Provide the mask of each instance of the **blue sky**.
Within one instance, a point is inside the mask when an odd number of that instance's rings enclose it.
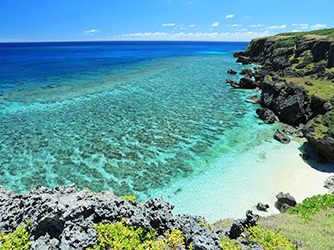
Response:
[[[234,41],[249,41],[253,38],[296,30],[301,31],[334,27],[334,0],[201,0],[0,0],[0,42],[59,41],[114,40],[189,40]]]

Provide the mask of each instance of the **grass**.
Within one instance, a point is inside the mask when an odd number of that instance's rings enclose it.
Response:
[[[278,36],[293,36],[310,35],[314,35],[323,36],[327,38],[334,38],[334,28],[330,28],[332,29],[324,29],[312,31],[304,32],[296,32],[282,33],[275,35]]]
[[[286,40],[278,41],[274,44],[275,47],[280,48],[293,45],[294,46],[297,42],[297,38],[293,37],[287,39]]]
[[[334,95],[334,84],[332,81],[326,80],[317,80],[313,79],[310,77],[304,77],[294,78],[286,77],[288,78],[283,78],[288,82],[292,82],[297,85],[303,87],[307,91],[309,96],[315,95],[316,96],[329,102]],[[310,86],[305,84],[306,82],[311,82],[314,86]]]
[[[329,208],[331,209],[321,211],[316,214],[311,216],[313,218],[309,222],[305,222],[302,218],[295,214],[292,215],[287,213],[271,216],[272,220],[268,220],[260,219],[258,224],[263,228],[270,230],[277,230],[284,236],[294,242],[301,241],[304,249],[334,249],[334,216],[331,215],[334,213],[334,208]]]

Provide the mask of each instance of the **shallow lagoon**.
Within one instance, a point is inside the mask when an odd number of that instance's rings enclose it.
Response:
[[[75,72],[67,75],[45,76],[46,82],[37,77],[33,83],[33,76],[23,88],[2,86],[0,120],[1,124],[0,143],[1,184],[17,192],[24,192],[38,184],[51,187],[76,183],[79,189],[86,188],[96,191],[112,188],[117,195],[134,194],[142,201],[150,197],[162,196],[176,206],[175,212],[206,216],[211,222],[217,219],[235,216],[243,216],[245,209],[262,197],[266,201],[273,193],[269,180],[274,177],[284,161],[269,162],[274,153],[285,155],[296,153],[295,149],[301,145],[295,142],[285,148],[271,138],[276,127],[264,124],[256,118],[255,109],[259,106],[244,102],[246,98],[255,94],[250,90],[234,90],[225,83],[227,77],[236,80],[241,76],[231,76],[226,73],[231,67],[239,71],[245,66],[237,64],[232,56],[233,50],[223,50],[223,46],[220,51],[197,49],[186,55],[161,56],[128,62],[123,68],[119,65],[115,68],[107,65]],[[237,44],[235,49],[243,46]]]

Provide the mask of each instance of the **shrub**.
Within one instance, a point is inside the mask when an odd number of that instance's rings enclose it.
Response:
[[[261,227],[255,226],[247,229],[247,233],[249,234],[249,240],[261,244],[264,249],[296,249],[290,241],[278,232],[273,232],[269,230],[260,228]]]
[[[287,40],[278,41],[273,45],[276,47],[280,48],[288,46],[295,45],[297,42],[297,38],[293,37],[292,38],[288,38]]]
[[[334,207],[334,195],[332,194],[327,194],[323,195],[317,195],[306,199],[302,201],[304,202],[298,204],[294,207],[286,211],[290,214],[297,214],[306,222],[312,220],[311,215],[315,214],[321,210],[326,210],[326,209]]]
[[[119,196],[123,198],[124,198],[124,199],[129,201],[133,203],[134,203],[135,199],[136,201],[136,196],[130,195],[126,196]]]
[[[5,236],[3,232],[0,233],[0,249],[29,249],[30,247],[30,243],[29,238],[30,236],[28,232],[28,227],[31,221],[27,220],[26,225],[23,227],[18,227],[15,233],[10,234],[6,235]]]
[[[166,234],[166,240],[162,239],[156,239],[157,235],[157,232],[152,230],[144,229],[140,227],[135,229],[131,226],[123,225],[126,220],[124,217],[121,222],[116,222],[115,224],[101,223],[94,225],[94,227],[98,234],[98,244],[88,249],[123,249],[130,250],[134,249],[143,250],[149,249],[153,250],[172,249],[176,249],[176,246],[179,244],[185,247],[185,241],[182,235],[182,231],[174,229]]]
[[[224,238],[220,238],[220,244],[223,249],[236,250],[241,250],[242,248],[236,244],[231,241],[228,237],[222,237]]]

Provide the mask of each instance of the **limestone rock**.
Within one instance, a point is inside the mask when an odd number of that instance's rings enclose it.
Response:
[[[256,112],[258,114],[259,118],[263,120],[265,123],[269,124],[273,123],[277,120],[275,115],[273,111],[269,109],[265,108],[261,109],[257,109]]]
[[[258,87],[258,85],[255,81],[248,77],[245,77],[241,78],[239,83],[240,87],[240,88],[249,89],[253,89],[257,87]]]
[[[256,207],[258,207],[256,208],[260,211],[264,211],[267,212],[267,210],[269,207],[269,205],[268,204],[264,204],[260,202],[259,202]]]
[[[290,142],[290,138],[283,133],[278,130],[276,130],[276,132],[274,134],[274,139],[275,139],[280,142],[286,144]]]
[[[238,73],[236,70],[232,69],[231,69],[226,72],[229,74],[234,75]]]
[[[330,194],[331,193],[334,193],[334,175],[332,176],[327,177],[327,179],[325,181],[324,186],[329,189]]]
[[[280,211],[282,212],[287,210],[288,208],[296,206],[297,203],[294,197],[292,197],[289,193],[285,193],[281,192],[280,193],[276,195],[276,197],[281,206]]]

